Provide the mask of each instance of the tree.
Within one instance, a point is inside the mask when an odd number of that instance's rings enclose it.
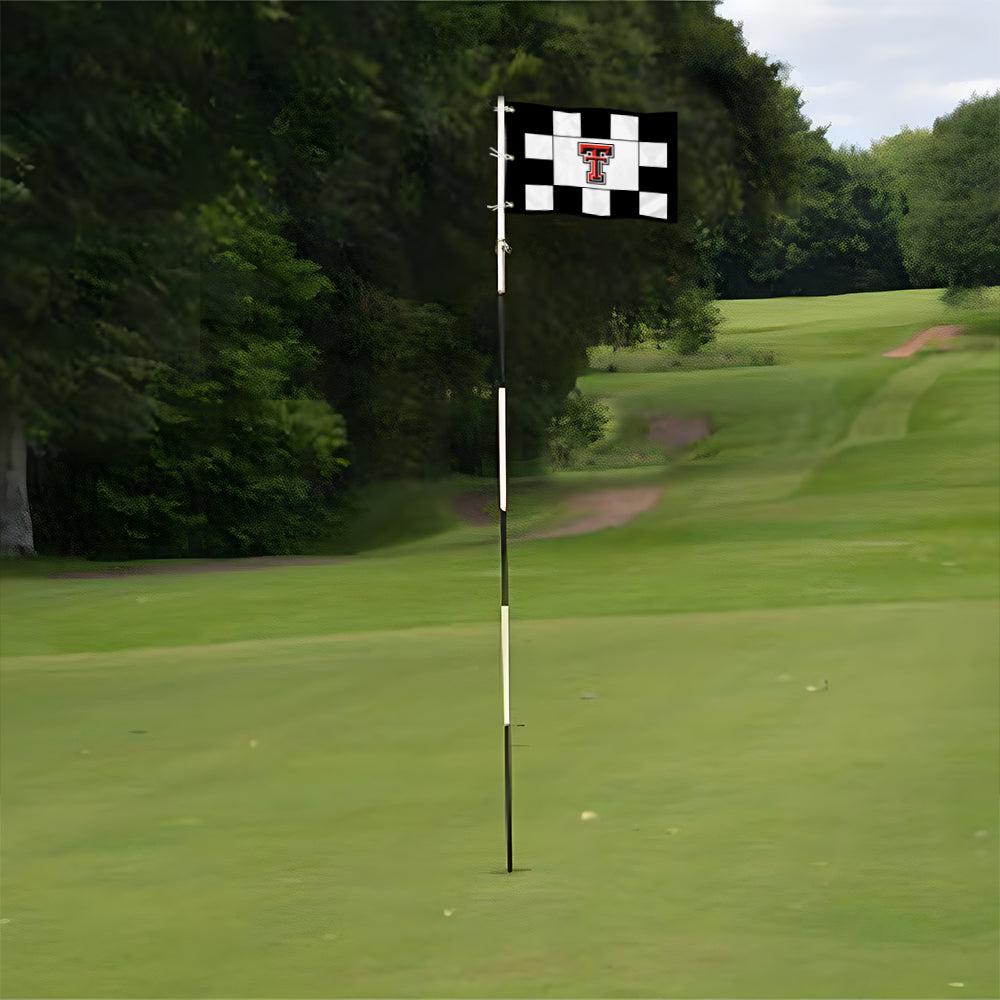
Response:
[[[560,409],[552,419],[549,437],[549,454],[552,464],[559,468],[567,467],[575,451],[598,441],[603,437],[606,427],[612,418],[610,408],[604,403],[587,397],[576,388],[567,397]]]
[[[884,136],[871,144],[870,151],[871,155],[894,175],[903,190],[908,189],[910,181],[918,169],[917,164],[932,137],[932,130],[927,128],[912,129],[904,125],[900,132],[891,136]]]
[[[782,211],[774,213],[763,229],[755,232],[747,224],[736,224],[722,241],[717,263],[726,296],[818,295],[895,289],[909,286],[898,243],[898,227],[906,205],[893,170],[870,154],[853,149],[832,150],[820,129],[811,134],[809,166],[801,191]]]
[[[110,448],[148,432],[154,412],[145,388],[160,362],[196,343],[198,234],[191,223],[196,205],[215,184],[218,160],[198,154],[205,138],[190,108],[202,82],[202,49],[183,8],[169,5],[129,5],[9,3],[2,8],[2,53],[5,113],[2,164],[0,327],[0,451],[7,458],[0,469],[0,551],[26,553],[34,550],[26,484],[26,441],[42,442],[58,435],[86,442],[89,449]],[[153,47],[135,45],[137,37],[157,37]]]
[[[900,237],[907,269],[915,282],[945,285],[952,290],[1000,283],[1000,199],[996,183],[1000,172],[1000,90],[993,95],[962,102],[952,113],[936,120],[931,134],[920,147],[903,179],[909,210],[901,225]]]
[[[103,557],[256,555],[293,551],[306,531],[323,524],[334,476],[346,465],[347,428],[340,414],[295,384],[316,364],[316,350],[303,342],[296,322],[307,315],[315,299],[333,291],[315,263],[297,258],[294,247],[276,233],[276,221],[258,216],[210,260],[205,272],[201,341],[198,351],[159,368],[148,389],[156,415],[151,437],[113,460],[97,465],[78,449],[47,465],[41,509],[45,515],[43,536],[49,547]]]

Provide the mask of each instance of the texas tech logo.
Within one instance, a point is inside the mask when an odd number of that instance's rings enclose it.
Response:
[[[604,165],[614,157],[614,145],[584,142],[579,142],[578,147],[578,153],[589,166],[589,170],[586,180],[588,184],[605,184],[607,179],[603,171]]]

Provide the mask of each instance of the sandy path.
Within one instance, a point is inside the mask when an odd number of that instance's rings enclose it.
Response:
[[[524,537],[529,539],[550,538],[582,534],[622,525],[632,520],[640,514],[653,509],[659,501],[663,492],[663,486],[642,486],[627,488],[606,489],[575,495],[568,500],[569,506],[575,513],[584,515],[569,523],[549,530],[530,534]]]
[[[491,494],[471,492],[454,495],[450,501],[451,510],[467,524],[478,526],[485,526],[497,523],[499,519],[497,494],[494,490]]]
[[[933,341],[953,338],[962,332],[963,327],[958,325],[943,325],[931,327],[919,332],[913,336],[902,345],[890,351],[882,353],[884,357],[909,357]]]

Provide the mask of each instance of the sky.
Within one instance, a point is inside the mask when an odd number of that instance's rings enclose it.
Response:
[[[748,48],[790,67],[789,83],[802,92],[804,114],[817,126],[829,125],[826,135],[832,146],[853,145],[865,149],[881,137],[899,133],[905,124],[911,128],[930,128],[937,117],[950,113],[963,99],[994,93],[1000,86],[1000,0],[724,0],[715,8],[718,16],[741,24]]]

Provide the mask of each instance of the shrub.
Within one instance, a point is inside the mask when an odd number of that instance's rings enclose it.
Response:
[[[567,397],[559,411],[552,419],[549,427],[548,444],[550,459],[554,467],[568,467],[574,451],[600,440],[611,417],[609,408],[599,401],[587,397],[576,388]]]

